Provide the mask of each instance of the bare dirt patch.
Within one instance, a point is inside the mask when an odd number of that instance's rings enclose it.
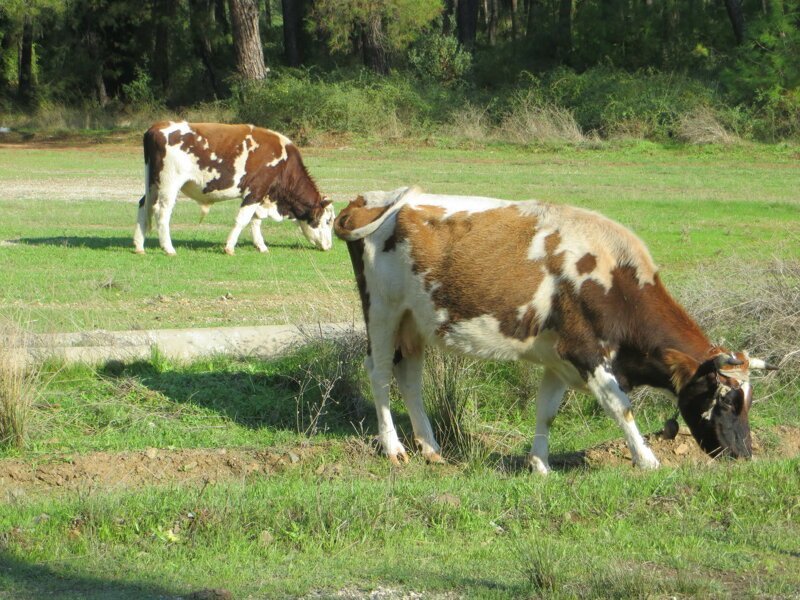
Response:
[[[682,427],[678,435],[673,439],[665,439],[660,432],[645,437],[647,442],[663,466],[674,467],[689,464],[698,465],[711,463],[715,460],[702,451],[686,428]],[[631,456],[624,439],[616,439],[580,452],[553,457],[554,466],[570,467],[583,466],[596,467],[609,465],[613,466],[631,464]],[[753,432],[753,450],[756,458],[794,458],[800,455],[800,427],[780,426],[765,432]]]
[[[175,450],[151,448],[132,452],[96,452],[83,455],[61,456],[38,462],[15,459],[0,461],[0,503],[32,493],[48,491],[69,491],[99,489],[106,490],[132,488],[150,485],[175,484],[202,484],[223,481],[242,480],[250,476],[268,476],[298,466],[315,454],[320,449],[311,445],[278,450],[214,449],[185,449]]]
[[[325,445],[308,444],[289,448],[264,450],[238,449],[151,449],[129,452],[98,452],[81,455],[63,455],[38,461],[10,459],[0,461],[0,502],[11,501],[29,494],[47,492],[128,489],[152,485],[184,484],[194,485],[269,476],[306,464],[326,450]],[[585,467],[594,468],[602,466],[631,466],[631,457],[624,440],[616,439],[579,452],[552,456],[551,462],[556,470]],[[682,430],[675,439],[664,439],[658,434],[649,435],[646,440],[663,465],[673,467],[689,464],[699,465],[714,462],[697,445],[687,431]],[[794,458],[800,456],[800,427],[781,426],[754,436],[754,451],[757,458]],[[314,472],[319,477],[337,477],[348,473],[356,477],[366,475],[358,466],[375,455],[374,449],[367,444],[346,443],[347,464],[322,465]],[[524,456],[508,461],[523,469]]]

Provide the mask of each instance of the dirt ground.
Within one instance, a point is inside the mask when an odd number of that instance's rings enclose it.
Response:
[[[98,452],[82,455],[51,457],[38,461],[11,459],[0,461],[0,503],[29,495],[45,492],[125,489],[153,485],[181,484],[198,485],[217,482],[241,480],[251,476],[265,477],[305,464],[324,452],[324,445],[308,444],[281,450],[214,449],[151,449],[128,452]],[[618,439],[578,452],[551,456],[551,461],[555,471],[573,468],[590,468],[608,465],[624,467],[630,465],[630,455],[623,440]],[[674,440],[664,439],[657,433],[647,437],[649,443],[664,467],[674,467],[686,464],[708,464],[713,462],[697,445],[685,429]],[[765,434],[754,436],[754,452],[757,459],[800,456],[800,427],[781,426]],[[373,450],[367,444],[353,444],[347,461],[362,463]],[[351,466],[334,464],[317,467],[316,474],[322,476],[336,476],[351,470]],[[507,466],[524,464],[524,457],[508,457]]]

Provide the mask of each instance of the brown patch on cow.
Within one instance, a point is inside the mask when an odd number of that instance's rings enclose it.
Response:
[[[361,302],[364,321],[366,326],[368,339],[367,352],[369,354],[371,350],[369,339],[369,318],[370,296],[367,287],[365,275],[364,260],[363,256],[364,252],[364,240],[348,241],[347,246],[352,265]]]
[[[410,239],[413,272],[423,273],[428,290],[435,286],[432,297],[436,306],[447,310],[451,321],[443,327],[484,315],[492,315],[499,321],[501,330],[505,335],[523,340],[535,335],[540,325],[534,311],[529,309],[520,319],[518,309],[529,304],[546,274],[548,259],[557,263],[558,259],[551,257],[541,260],[529,260],[527,254],[531,241],[536,232],[537,217],[521,215],[515,207],[504,207],[477,213],[456,213],[444,219],[441,207],[405,207],[398,212],[395,233],[398,241]],[[550,246],[558,242],[554,237]]]
[[[623,412],[623,417],[626,422],[631,422],[634,420],[634,416],[631,409],[625,409],[624,414]]]
[[[561,273],[562,271],[564,260],[564,253],[557,254],[557,250],[561,242],[561,235],[557,232],[553,232],[546,237],[544,245],[546,256],[544,260],[549,273],[556,275]]]
[[[589,273],[593,272],[597,264],[597,260],[594,254],[590,253],[585,253],[575,264],[576,268],[579,275],[589,274]]]
[[[180,145],[181,151],[196,157],[198,161],[198,167],[202,170],[209,170],[218,174],[215,178],[209,181],[203,189],[204,194],[229,189],[234,185],[234,162],[237,156],[245,151],[243,144],[245,137],[251,133],[250,126],[244,125],[200,124],[189,124],[189,132],[172,131],[167,138],[169,145],[176,146]]]
[[[391,208],[391,205],[379,207],[367,207],[366,201],[362,196],[358,196],[355,200],[351,201],[346,208],[342,210],[335,220],[334,225],[334,231],[339,238],[347,239],[351,232],[359,229],[371,223],[382,216],[385,212]]]
[[[396,248],[397,238],[394,233],[389,236],[386,240],[384,244],[383,251],[386,252],[392,251]]]
[[[706,356],[712,345],[699,327],[684,310],[668,293],[657,275],[654,283],[640,286],[636,270],[629,265],[612,269],[612,284],[608,291],[599,283],[591,279],[585,281],[576,294],[566,281],[561,283],[547,325],[559,332],[559,353],[583,372],[592,372],[604,355],[603,344],[609,349],[617,352],[614,364],[614,371],[624,391],[642,385],[676,390],[675,384],[683,385],[694,372],[691,365],[684,360],[668,361],[671,355],[667,349],[679,349],[690,359]]]

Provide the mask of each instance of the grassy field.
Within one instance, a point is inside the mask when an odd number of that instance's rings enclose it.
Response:
[[[150,240],[151,251],[143,257],[130,252],[142,168],[139,148],[124,146],[102,146],[98,149],[0,148],[0,197],[4,216],[0,223],[0,267],[4,281],[0,294],[2,306],[30,311],[34,330],[66,331],[233,325],[351,320],[359,314],[345,245],[337,244],[329,254],[312,250],[292,223],[265,224],[265,237],[272,250],[268,257],[257,254],[244,232],[235,259],[220,253],[235,213],[234,202],[216,207],[201,226],[195,202],[180,202],[172,223],[178,257],[172,260],[161,253],[153,236]],[[668,283],[701,278],[719,257],[744,260],[753,265],[767,264],[774,256],[791,257],[800,243],[800,168],[796,149],[768,147],[728,149],[665,149],[649,143],[601,150],[528,150],[504,146],[469,150],[426,148],[367,148],[309,149],[305,158],[321,189],[336,199],[338,208],[361,191],[415,184],[433,192],[467,193],[514,199],[536,198],[594,208],[632,227],[648,244]]]
[[[748,463],[707,462],[687,437],[669,443],[650,437],[664,468],[650,474],[632,470],[617,429],[589,396],[570,393],[552,431],[551,447],[557,469],[547,478],[532,476],[521,464],[532,439],[537,371],[519,365],[436,359],[458,377],[465,438],[445,438],[448,466],[429,467],[417,456],[405,468],[395,469],[373,451],[374,417],[362,369],[363,342],[356,338],[337,343],[317,342],[270,362],[213,357],[190,365],[173,364],[155,353],[149,362],[87,366],[44,365],[25,450],[0,449],[0,598],[204,598],[200,591],[223,587],[237,598],[535,598],[800,597],[800,386],[795,373],[798,356],[778,373],[753,378],[757,403],[751,412],[759,459]],[[567,202],[597,209],[632,227],[648,243],[667,280],[716,338],[756,349],[772,360],[797,344],[798,272],[775,265],[796,265],[800,240],[800,166],[797,149],[780,147],[674,148],[640,144],[592,149],[352,147],[306,150],[307,166],[339,206],[360,191],[417,183],[427,190]],[[345,247],[337,243],[329,254],[311,250],[293,224],[268,224],[265,235],[272,252],[260,256],[243,236],[236,257],[222,255],[221,247],[235,212],[233,204],[218,206],[200,226],[194,202],[179,204],[173,230],[178,257],[168,258],[155,247],[143,257],[132,254],[131,241],[141,166],[140,149],[123,145],[0,148],[0,314],[24,320],[36,332],[354,320],[360,315]],[[666,398],[637,395],[634,412],[642,432],[653,435],[674,409]],[[411,448],[409,420],[397,402],[398,427]],[[441,383],[429,368],[426,384],[429,405]]]

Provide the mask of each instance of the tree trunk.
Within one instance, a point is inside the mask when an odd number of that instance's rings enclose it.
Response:
[[[498,17],[499,9],[499,0],[487,0],[487,30],[489,45],[491,46],[495,46],[497,41]]]
[[[265,64],[258,23],[258,9],[255,0],[229,0],[235,52],[236,53],[237,69],[241,76],[248,80],[261,80],[265,78],[267,73]]]
[[[388,55],[385,44],[385,35],[383,29],[381,14],[374,12],[368,15],[363,35],[364,40],[363,44],[364,52],[364,64],[376,73],[386,75],[389,71],[389,66]]]
[[[100,65],[97,70],[95,74],[95,90],[98,102],[101,107],[105,107],[108,103],[108,96],[107,91],[104,80],[102,70],[102,65]]]
[[[518,36],[518,0],[511,0],[511,25],[512,43],[516,44]]]
[[[284,51],[286,61],[289,66],[294,67],[300,66],[303,62],[301,38],[302,34],[303,8],[302,0],[282,0],[283,19]]]
[[[207,77],[216,98],[222,97],[222,91],[219,85],[219,80],[213,62],[213,48],[210,35],[214,28],[214,18],[213,8],[208,0],[189,0],[190,17],[190,28],[192,35],[192,40],[196,54],[199,56],[204,67]]]
[[[740,45],[744,40],[744,32],[745,28],[743,11],[742,6],[742,0],[725,0],[725,3],[728,15],[731,22],[737,45]]]
[[[558,56],[563,62],[569,57],[572,51],[572,29],[573,7],[573,0],[559,0],[558,27]]]
[[[452,20],[455,10],[456,10],[457,0],[444,0],[444,5],[442,27],[442,36],[450,36],[452,32]]]
[[[225,7],[225,0],[214,0],[214,14],[215,20],[223,33],[228,34],[230,31],[230,27]]]
[[[155,83],[165,92],[169,89],[170,79],[170,40],[173,33],[177,4],[176,0],[156,0],[153,6],[153,13],[155,25],[155,41],[154,46],[153,77]]]
[[[264,0],[264,22],[265,28],[271,28],[273,24],[272,17],[271,0]]]
[[[459,42],[466,48],[471,51],[474,47],[476,38],[478,17],[479,0],[458,0],[456,11],[456,23]]]
[[[34,39],[33,30],[33,23],[31,18],[26,16],[24,20],[19,58],[18,91],[19,100],[24,104],[28,104],[32,102],[33,98],[33,43]]]
[[[3,18],[3,14],[0,12],[0,28],[4,29],[0,37],[0,99],[10,93],[11,86],[11,82],[6,71],[6,66],[1,57],[8,56],[12,49],[14,41],[11,31],[5,28],[9,23]]]

